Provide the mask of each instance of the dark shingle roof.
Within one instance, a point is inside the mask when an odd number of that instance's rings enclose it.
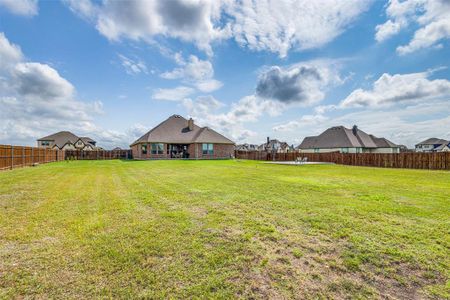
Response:
[[[88,137],[80,137],[80,138],[85,144],[90,143],[94,143],[96,142],[92,139]]]
[[[152,129],[137,140],[131,144],[133,145],[139,143],[149,142],[158,143],[177,143],[181,144],[198,143],[234,144],[234,142],[213,130],[213,129],[206,127],[200,127],[194,124],[193,130],[189,130],[188,125],[188,120],[178,115],[173,115]]]
[[[65,144],[69,142],[73,144],[74,143],[79,139],[76,135],[68,131],[61,131],[54,134],[38,139],[38,141],[54,141],[55,145],[59,148],[62,148]]]
[[[355,129],[349,129],[342,126],[338,126],[336,127],[331,127],[318,136],[306,137],[297,148],[301,149],[324,148],[386,148],[399,147],[385,138],[378,138],[372,135],[369,135],[363,131],[355,127]]]
[[[72,133],[73,132],[65,131],[61,131],[54,134],[38,139],[38,141],[54,141],[55,145],[59,148],[61,149],[65,144],[69,143],[74,144],[80,139],[86,144],[89,142],[94,142],[95,144],[95,141],[88,137],[79,137]]]
[[[430,138],[428,139],[423,141],[417,144],[416,146],[419,145],[436,145],[449,144],[449,141],[443,139],[435,138]]]

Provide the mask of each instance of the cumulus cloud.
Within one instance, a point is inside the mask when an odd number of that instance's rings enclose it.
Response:
[[[293,131],[298,129],[304,127],[321,124],[322,123],[327,120],[328,120],[328,118],[321,114],[316,114],[314,115],[306,115],[302,116],[299,120],[295,120],[285,123],[274,126],[273,129],[276,132],[280,132]]]
[[[72,130],[78,133],[92,133],[104,136],[108,132],[100,129],[93,123],[93,116],[102,112],[102,102],[84,102],[76,99],[76,92],[74,86],[59,74],[58,71],[46,64],[35,62],[25,62],[19,47],[9,42],[3,33],[0,33],[0,72],[1,76],[0,103],[0,142],[7,143],[30,144],[40,137],[61,130]]]
[[[37,0],[0,0],[0,7],[4,7],[12,13],[19,15],[26,16],[33,16],[37,14],[38,12],[38,7]]]
[[[10,43],[8,39],[5,37],[4,33],[0,32],[0,71],[6,71],[13,67],[20,61],[23,59],[23,55],[19,46]]]
[[[446,97],[450,94],[450,81],[445,79],[435,79],[433,80],[428,78],[433,72],[426,72],[406,74],[399,74],[391,75],[386,73],[373,83],[373,88],[368,90],[360,89],[356,89],[340,103],[340,107],[376,106],[421,101]]]
[[[248,46],[251,50],[265,50],[277,53],[284,58],[290,49],[308,49],[320,47],[328,43],[338,36],[371,5],[371,1],[343,1],[335,0],[311,1],[307,0],[295,1],[266,0],[261,1],[255,0],[251,1],[237,1],[227,6],[227,13],[233,17],[232,29],[236,40],[240,45]]]
[[[282,57],[286,56],[290,49],[308,49],[320,47],[330,42],[344,31],[364,12],[368,9],[372,1],[364,1],[352,0],[346,1],[332,0],[310,1],[306,0],[296,1],[280,0],[250,1],[224,0],[199,0],[147,1],[143,0],[131,1],[118,1],[106,0],[99,4],[94,4],[90,1],[86,0],[79,2],[72,0],[66,0],[69,6],[76,14],[92,21],[100,33],[109,39],[115,41],[124,38],[135,40],[154,41],[155,37],[161,36],[175,38],[194,43],[200,49],[212,56],[212,49],[211,44],[216,41],[233,38],[241,45],[257,51],[265,50],[277,53]]]
[[[255,123],[261,116],[266,115],[274,116],[279,115],[282,111],[282,106],[274,101],[262,99],[253,95],[243,97],[243,98],[236,102],[231,104],[228,110],[223,111],[226,105],[211,96],[202,96],[198,97],[194,100],[188,99],[183,100],[183,104],[189,115],[196,119],[201,124],[206,125],[216,129],[238,142],[245,141],[247,138],[257,136],[256,132],[246,129],[245,126],[248,123]]]
[[[324,98],[326,89],[331,85],[341,82],[339,76],[332,70],[324,66],[311,64],[300,64],[286,68],[282,68],[278,66],[273,66],[259,76],[256,89],[256,95],[263,98],[275,100],[285,104],[294,104],[310,105],[319,102]]]
[[[210,61],[206,60],[202,60],[197,57],[193,55],[189,56],[188,62],[184,60],[180,53],[176,53],[175,60],[179,66],[171,71],[165,72],[160,75],[163,79],[180,79],[187,84],[193,85],[199,90],[203,92],[211,92],[220,88],[223,84],[219,81],[213,78],[214,76],[214,70],[212,65]]]
[[[195,92],[194,89],[184,86],[180,86],[175,88],[169,89],[162,89],[162,88],[155,90],[152,96],[153,99],[158,100],[176,101],[180,101],[186,98],[190,95]]]
[[[123,55],[119,54],[119,58],[121,61],[121,63],[125,70],[127,74],[132,75],[140,74],[141,73],[148,74],[147,66],[146,65],[143,61],[139,60],[134,60]]]
[[[401,55],[407,54],[421,49],[435,46],[439,46],[440,41],[450,38],[450,2],[443,0],[407,0],[405,1],[391,0],[386,9],[386,14],[389,19],[383,24],[377,25],[375,39],[381,42],[395,35],[412,24],[416,24],[420,27],[415,32],[413,37],[408,44],[397,47],[397,52]]]
[[[81,16],[92,20],[100,33],[109,39],[115,41],[125,38],[136,40],[152,41],[155,36],[165,36],[195,43],[201,49],[211,54],[211,42],[227,36],[230,32],[227,27],[222,28],[219,23],[221,1],[197,0],[147,1],[143,0],[129,1],[115,1],[107,0],[95,5],[92,1],[83,0],[81,4],[74,1],[67,2],[72,11]]]

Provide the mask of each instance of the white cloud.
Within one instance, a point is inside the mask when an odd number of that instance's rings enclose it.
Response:
[[[131,1],[118,1],[106,0],[96,5],[87,0],[78,3],[73,0],[66,1],[73,12],[92,21],[100,33],[109,39],[115,41],[125,38],[150,42],[159,36],[174,38],[193,43],[210,56],[212,55],[212,43],[225,39],[234,38],[240,45],[248,47],[253,50],[265,50],[277,53],[282,57],[286,56],[290,49],[300,50],[320,47],[328,43],[345,31],[360,15],[368,9],[373,1],[347,0],[349,1],[331,0],[310,1],[306,0],[297,1],[289,0],[240,1],[234,0],[199,0],[147,1],[143,0]]]
[[[142,73],[147,74],[148,74],[147,66],[146,65],[143,61],[139,60],[134,60],[127,57],[123,55],[120,54],[118,55],[121,61],[122,66],[124,67],[127,74],[134,75]]]
[[[86,19],[86,20],[90,20],[94,19],[97,13],[97,7],[89,0],[63,0],[66,4],[71,10],[73,12],[79,16]]]
[[[29,97],[38,98],[42,101],[52,101],[55,99],[69,99],[73,97],[74,93],[74,87],[66,79],[62,78],[56,70],[45,64],[31,62],[29,63],[18,63],[12,73],[13,79],[13,84],[20,95],[24,97]]]
[[[195,84],[195,85],[197,89],[203,92],[208,93],[212,92],[219,89],[223,86],[223,83],[215,79],[204,79],[206,80],[198,81]]]
[[[195,92],[194,89],[184,86],[180,86],[172,89],[162,89],[162,88],[155,90],[152,96],[153,99],[159,100],[176,101],[180,101],[186,98]]]
[[[37,138],[61,130],[72,130],[78,133],[89,133],[104,132],[93,123],[93,116],[102,112],[102,102],[84,102],[76,99],[76,91],[72,84],[64,78],[54,69],[48,65],[36,62],[25,62],[19,47],[9,42],[3,33],[0,33],[0,56],[1,60],[0,71],[3,75],[1,80],[0,101],[0,143],[33,144]]]
[[[20,61],[24,58],[23,57],[20,47],[16,45],[10,43],[8,39],[5,37],[4,33],[0,32],[0,71],[4,71],[8,70],[13,67]]]
[[[320,62],[305,62],[285,68],[274,66],[265,71],[259,76],[256,91],[256,95],[263,98],[278,101],[285,104],[295,104],[310,105],[321,101],[325,96],[326,90],[331,86],[342,83],[342,81],[337,72],[338,67],[331,62],[326,63]]]
[[[392,75],[385,73],[379,79],[374,82],[372,89],[368,90],[360,89],[355,90],[341,102],[340,106],[345,107],[372,106],[389,105],[401,103],[414,102],[440,98],[449,96],[450,92],[450,81],[445,79],[427,79],[433,72],[426,72],[406,74],[398,74]]]
[[[193,55],[190,56],[188,62],[184,60],[180,53],[176,53],[175,60],[179,66],[171,71],[162,73],[160,76],[165,79],[181,79],[184,83],[189,84],[195,86],[199,90],[203,92],[211,92],[218,89],[222,87],[223,84],[219,81],[213,78],[214,76],[214,70],[211,62],[206,60],[202,60],[197,57]]]
[[[266,50],[277,53],[284,58],[290,49],[308,49],[320,47],[328,43],[338,36],[360,15],[371,5],[371,1],[351,1],[329,0],[313,1],[305,0],[297,1],[267,0],[261,1],[256,0],[252,1],[234,2],[228,5],[227,13],[231,15],[234,19],[232,26],[234,36],[239,44],[246,46],[253,50]]]
[[[0,7],[4,7],[12,13],[19,15],[26,16],[33,16],[37,14],[38,13],[38,9],[37,0],[0,0]]]
[[[286,123],[274,126],[272,130],[280,132],[289,131],[293,131],[303,127],[316,125],[319,124],[323,123],[324,121],[328,120],[328,118],[321,114],[316,114],[314,115],[306,115],[302,116],[299,120],[296,120],[290,121]]]
[[[247,138],[257,136],[256,132],[244,128],[246,123],[256,123],[260,117],[266,114],[272,116],[279,115],[284,107],[276,102],[259,98],[253,95],[241,98],[238,102],[233,103],[227,112],[218,111],[226,106],[211,96],[205,96],[199,97],[194,101],[190,99],[183,100],[183,103],[189,114],[201,124],[210,126],[216,129],[230,137],[237,142],[245,141]]]
[[[438,46],[440,41],[450,38],[450,2],[443,0],[407,0],[405,1],[391,0],[386,9],[386,13],[389,19],[383,24],[377,25],[375,39],[380,42],[385,40],[393,36],[409,26],[413,23],[419,26],[410,42],[405,45],[397,47],[397,52],[401,55],[407,54],[416,51],[420,49]]]
[[[93,20],[99,32],[110,40],[116,41],[125,38],[136,40],[150,41],[156,36],[165,36],[195,43],[199,49],[203,50],[212,55],[211,42],[228,36],[230,31],[227,27],[223,28],[219,26],[220,11],[221,1],[199,0],[148,1],[143,0],[127,1],[118,1],[106,0],[99,4],[94,4],[90,1],[84,0],[81,6],[74,1],[68,1],[69,7],[79,15]]]

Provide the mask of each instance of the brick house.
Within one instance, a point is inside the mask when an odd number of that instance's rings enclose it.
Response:
[[[232,158],[234,154],[234,142],[208,127],[200,127],[194,124],[193,118],[188,120],[178,115],[173,115],[152,129],[130,145],[134,159],[170,159],[174,158],[207,159]]]

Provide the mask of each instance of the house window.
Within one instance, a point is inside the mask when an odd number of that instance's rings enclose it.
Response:
[[[320,149],[318,148],[314,148],[314,153],[319,153]]]
[[[164,148],[164,144],[160,143],[154,143],[152,144],[151,145],[151,154],[163,154]]]
[[[213,155],[213,144],[202,144],[202,151],[203,155]]]
[[[142,154],[147,154],[147,145],[142,145],[141,151],[142,149]]]
[[[356,149],[356,153],[361,153],[362,152],[362,148],[358,147]]]
[[[50,145],[49,141],[42,141],[41,144],[43,146],[49,146]]]
[[[345,147],[346,148],[341,148],[341,152],[344,153],[349,153],[349,148]]]

